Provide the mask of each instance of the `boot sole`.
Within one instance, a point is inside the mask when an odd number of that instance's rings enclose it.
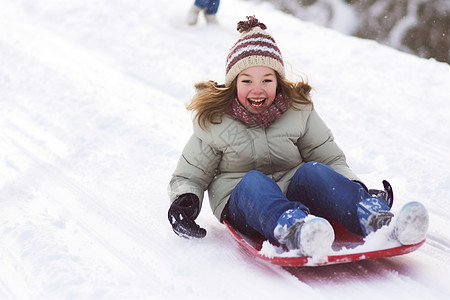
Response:
[[[428,213],[424,205],[418,202],[411,202],[404,205],[400,211],[399,214],[394,232],[399,242],[404,245],[410,245],[415,244],[421,241],[425,238],[429,223]]]
[[[332,227],[328,221],[319,217],[317,217],[304,223],[301,229],[300,236],[300,243],[303,254],[307,256],[326,255],[331,251],[331,247],[333,243],[335,238],[334,231]]]

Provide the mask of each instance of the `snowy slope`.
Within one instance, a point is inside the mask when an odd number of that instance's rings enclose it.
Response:
[[[362,293],[366,299],[447,299],[450,295],[448,277],[450,273],[450,134],[450,67],[446,64],[417,58],[371,42],[348,37],[277,12],[268,4],[234,0],[222,1],[218,26],[206,26],[203,21],[191,29],[183,24],[184,15],[192,1],[120,0],[63,1],[53,0],[0,1],[0,299],[177,299],[288,299],[294,298],[315,299],[358,299]],[[393,184],[396,196],[395,211],[406,201],[419,200],[426,204],[430,213],[430,227],[427,243],[417,251],[401,257],[311,269],[286,270],[251,258],[237,246],[221,224],[215,220],[206,202],[198,220],[208,231],[207,238],[197,241],[181,239],[172,233],[166,214],[168,206],[167,185],[184,144],[191,134],[190,114],[183,107],[192,95],[194,82],[207,79],[223,82],[225,55],[238,37],[235,24],[247,15],[256,15],[275,36],[290,70],[307,78],[315,88],[314,99],[318,111],[332,129],[351,166],[370,187],[381,188],[381,179],[387,179]]]

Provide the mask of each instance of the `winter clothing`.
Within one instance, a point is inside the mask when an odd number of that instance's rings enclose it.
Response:
[[[274,242],[279,241],[275,235],[274,230],[278,224],[282,221],[282,226],[286,225],[290,226],[294,224],[297,219],[305,218],[309,213],[309,209],[300,202],[289,201],[274,180],[268,176],[258,171],[252,170],[247,173],[232,191],[229,201],[227,215],[227,220],[239,231],[248,235],[253,235],[256,231]],[[293,213],[286,214],[287,210]],[[253,200],[258,198],[258,202]]]
[[[195,5],[192,5],[188,11],[187,15],[186,16],[186,23],[191,26],[197,24],[198,20],[198,16],[201,10],[200,8]]]
[[[297,220],[291,227],[278,225],[275,230],[281,235],[277,238],[280,243],[285,245],[290,250],[299,250],[299,255],[306,256],[321,256],[326,255],[332,251],[332,247],[335,237],[334,231],[332,226],[326,219],[319,217],[315,217],[313,218]]]
[[[205,14],[208,15],[216,14],[218,10],[220,4],[220,0],[196,0],[194,4],[194,5],[203,10],[205,10]]]
[[[283,193],[286,193],[290,182],[297,169],[307,161],[317,161],[331,166],[335,171],[352,180],[359,180],[346,163],[344,154],[334,141],[332,133],[318,115],[311,105],[305,105],[301,111],[290,109],[279,118],[268,129],[263,126],[249,127],[227,115],[223,116],[221,124],[211,124],[207,129],[203,129],[194,121],[194,133],[186,145],[170,183],[171,188],[170,195],[172,201],[184,193],[194,193],[202,202],[204,190],[208,189],[210,205],[216,217],[220,220],[224,208],[232,191],[246,173],[252,170],[257,170],[267,175],[277,183]]]
[[[289,185],[287,192],[283,193],[273,180],[260,172],[254,171],[248,172],[232,191],[229,203],[228,220],[239,231],[251,235],[255,230],[274,242],[279,240],[273,230],[280,224],[280,216],[287,211],[298,210],[294,216],[294,220],[306,215],[310,213],[317,216],[323,216],[338,221],[350,231],[358,235],[365,235],[370,229],[361,227],[360,217],[357,211],[360,201],[370,198],[372,214],[389,209],[386,203],[380,198],[373,198],[358,184],[341,175],[328,166],[318,162],[307,162],[297,169]],[[290,221],[284,221],[282,225]]]
[[[390,208],[385,201],[380,198],[371,197],[364,199],[357,204],[357,214],[364,236],[376,231],[382,227],[382,226],[389,225],[391,220],[394,215],[390,211],[389,213]]]
[[[182,195],[174,201],[169,209],[168,214],[168,218],[173,228],[173,231],[178,235],[184,237],[190,237],[201,238],[206,235],[206,230],[197,225],[194,221],[200,212],[200,208],[199,201],[198,197],[193,194],[186,194]]]
[[[398,240],[401,244],[406,245],[410,245],[415,244],[421,241],[425,238],[429,223],[429,218],[427,210],[424,205],[419,202],[412,201],[408,203],[403,206],[399,213],[394,227],[391,233],[391,238]]]
[[[283,98],[282,94],[280,92],[274,100],[273,104],[267,109],[261,113],[257,114],[253,114],[248,111],[242,106],[237,98],[235,98],[229,111],[228,110],[228,115],[229,115],[249,126],[262,125],[265,127],[268,127],[288,109],[288,104],[287,100]]]
[[[372,197],[382,198],[387,204],[390,208],[392,208],[394,199],[393,191],[392,187],[388,181],[384,180],[383,179],[382,183],[384,187],[384,190],[372,189],[367,190]]]
[[[277,71],[279,75],[283,77],[285,76],[284,64],[281,53],[273,37],[266,31],[265,32],[266,27],[263,23],[259,23],[257,19],[253,17],[248,17],[248,22],[239,22],[237,28],[242,34],[240,38],[230,50],[226,60],[226,70],[225,85],[228,87],[241,71],[253,66],[265,66]]]
[[[189,10],[186,18],[186,22],[190,25],[195,25],[198,20],[198,15],[202,10],[204,13],[206,22],[209,24],[216,24],[217,22],[216,16],[220,2],[220,0],[196,0]]]
[[[298,104],[292,107],[282,93],[275,96],[275,86],[272,91],[273,102],[261,112],[252,114],[241,104],[240,82],[236,86],[237,94],[233,100],[228,93],[231,89],[215,89],[210,95],[223,91],[221,101],[231,101],[231,109],[220,114],[221,122],[208,122],[206,128],[194,120],[194,132],[184,148],[171,180],[169,194],[172,204],[169,210],[169,219],[175,232],[182,236],[202,237],[207,233],[194,222],[202,205],[204,193],[208,189],[210,206],[217,219],[222,222],[225,218],[239,231],[249,234],[257,232],[272,241],[282,243],[289,247],[299,248],[306,255],[313,255],[322,249],[330,248],[335,238],[329,222],[322,218],[309,219],[308,214],[338,221],[348,230],[356,234],[365,236],[391,221],[393,215],[389,212],[393,198],[392,189],[388,182],[383,182],[385,191],[368,190],[346,163],[345,155],[335,142],[332,133],[316,112],[312,104]],[[238,30],[243,34],[238,42],[233,46],[227,58],[225,87],[229,87],[241,71],[254,66],[264,66],[272,69],[284,78],[284,63],[280,52],[273,38],[265,31],[266,27],[253,17],[248,17],[248,21],[238,23]],[[412,243],[424,237],[428,223],[428,215],[421,205],[412,205],[404,214],[393,233],[401,242]],[[249,79],[251,93],[261,93],[259,85],[266,81],[264,75],[255,75],[255,85]],[[411,231],[408,226],[422,227]]]

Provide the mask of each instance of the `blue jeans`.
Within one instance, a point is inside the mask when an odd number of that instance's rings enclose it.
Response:
[[[220,0],[196,0],[194,4],[201,9],[206,9],[205,13],[208,14],[215,14],[217,13],[220,2]]]
[[[348,230],[358,235],[367,235],[363,229],[357,212],[358,204],[363,200],[370,198],[374,205],[374,211],[383,210],[390,210],[389,206],[382,199],[372,198],[361,185],[341,175],[328,166],[317,162],[308,162],[299,168],[293,176],[286,195],[273,180],[259,171],[251,171],[246,174],[233,190],[230,197],[228,207],[228,222],[238,230],[246,234],[251,234],[256,231],[272,241],[276,241],[273,232],[281,215],[289,209],[300,209],[307,213],[338,221]]]

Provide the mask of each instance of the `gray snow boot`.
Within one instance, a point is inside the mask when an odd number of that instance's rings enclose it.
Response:
[[[290,250],[299,249],[302,255],[309,256],[325,255],[331,252],[335,236],[333,228],[327,220],[319,217],[295,217],[295,215],[301,215],[301,213],[296,214],[295,210],[289,210],[281,216],[274,231],[274,235],[280,243],[285,245]],[[289,217],[283,217],[287,214]],[[302,212],[304,216],[306,215]]]
[[[216,19],[216,14],[206,14],[205,12],[205,17],[207,24],[218,24],[217,17]]]
[[[199,12],[200,14],[201,9],[195,5],[192,5],[188,12],[187,16],[186,17],[186,23],[189,25],[193,26],[193,25],[197,24],[198,18]]]
[[[357,205],[357,215],[364,235],[366,236],[373,232],[378,231],[381,227],[389,225],[394,215],[394,214],[389,211],[389,207],[383,203],[381,198],[372,197],[360,201]],[[387,209],[380,209],[385,208]]]
[[[394,227],[391,234],[392,238],[397,240],[403,245],[410,245],[418,243],[425,238],[429,223],[429,218],[427,210],[424,205],[419,202],[409,202],[403,206],[399,213],[397,218],[396,218]]]

